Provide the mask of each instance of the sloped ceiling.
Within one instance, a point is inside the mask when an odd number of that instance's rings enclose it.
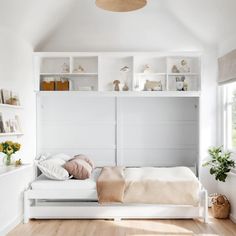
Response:
[[[97,8],[94,4],[95,0],[0,0],[1,5],[0,10],[0,27],[5,27],[21,35],[32,44],[36,50],[43,50],[54,51],[65,50],[70,51],[94,49],[109,50],[123,49],[126,50],[139,50],[166,49],[166,44],[171,49],[175,47],[189,49],[199,48],[203,45],[207,45],[218,46],[227,39],[235,37],[236,33],[236,29],[235,25],[236,19],[236,0],[148,0],[148,5],[141,10],[129,13],[115,13],[107,12]]]
[[[0,28],[5,28],[14,32],[20,35],[30,42],[34,47],[47,37],[51,32],[59,26],[61,22],[73,7],[75,0],[0,0]]]

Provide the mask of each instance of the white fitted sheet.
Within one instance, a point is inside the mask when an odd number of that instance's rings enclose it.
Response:
[[[96,181],[99,175],[101,170],[100,168],[96,168],[93,172],[91,177],[89,179],[83,180],[72,179],[63,181],[49,179],[45,176],[42,174],[39,176],[37,178],[34,182],[31,183],[31,188],[34,190],[94,190],[96,193]]]

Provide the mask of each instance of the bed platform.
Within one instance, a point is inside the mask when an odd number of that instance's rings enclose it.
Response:
[[[199,133],[200,127],[199,113],[200,109],[200,96],[182,96],[165,96],[158,92],[149,97],[143,96],[126,97],[118,96],[81,96],[81,93],[50,93],[37,93],[37,155],[46,152],[53,153],[64,153],[71,156],[82,153],[91,158],[97,166],[156,167],[169,167],[180,166],[193,167],[197,177],[200,157]],[[208,200],[207,191],[202,188],[199,192],[199,203],[196,207],[192,205],[144,204],[98,204],[95,182],[83,186],[75,182],[70,182],[65,188],[64,183],[52,183],[42,184],[43,177],[39,177],[37,181],[33,183],[31,188],[25,192],[24,203],[25,211],[24,220],[25,224],[30,219],[110,219],[183,219],[200,218],[207,222],[208,212]]]
[[[27,223],[30,218],[43,219],[53,219],[51,218],[61,219],[69,218],[76,219],[118,219],[144,219],[148,218],[155,219],[177,219],[200,218],[207,222],[207,214],[208,202],[207,193],[203,188],[198,192],[199,202],[198,206],[188,205],[162,204],[124,203],[99,204],[96,189],[96,182],[101,170],[102,169],[95,169],[91,178],[86,180],[74,180],[60,181],[50,180],[41,174],[31,185],[31,189],[25,192],[25,211],[24,222]]]

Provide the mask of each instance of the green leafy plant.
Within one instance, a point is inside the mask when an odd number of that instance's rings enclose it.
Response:
[[[210,166],[210,173],[211,175],[215,175],[215,179],[218,181],[225,182],[227,175],[233,167],[234,169],[235,167],[235,161],[231,159],[231,152],[227,151],[228,152],[223,152],[223,147],[221,146],[219,147],[214,147],[209,149],[208,152],[211,158],[211,160],[203,164],[203,167]]]

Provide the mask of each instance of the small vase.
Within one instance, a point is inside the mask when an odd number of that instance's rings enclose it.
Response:
[[[5,163],[7,166],[11,165],[11,155],[6,155],[6,159]]]

